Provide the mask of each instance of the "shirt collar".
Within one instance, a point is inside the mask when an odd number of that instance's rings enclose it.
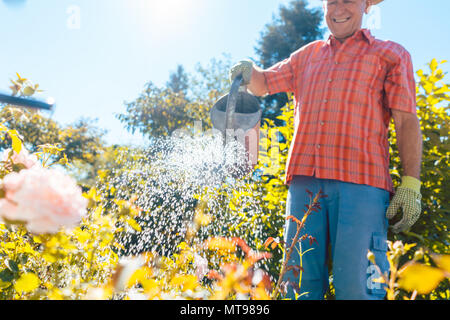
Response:
[[[348,39],[346,40],[350,40],[353,39],[358,40],[362,39],[366,40],[369,44],[370,45],[372,44],[375,38],[374,37],[368,29],[364,28],[359,30]],[[331,34],[328,39],[327,42],[328,45],[330,45],[334,46],[335,45],[337,41],[334,36],[334,35]]]

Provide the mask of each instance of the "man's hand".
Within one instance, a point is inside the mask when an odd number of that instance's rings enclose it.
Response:
[[[397,210],[402,209],[403,213],[402,219],[392,227],[393,232],[396,233],[404,231],[410,228],[419,218],[421,211],[421,206],[420,181],[412,176],[403,176],[401,185],[397,189],[395,194],[387,210],[386,217],[390,219],[397,215]]]
[[[242,75],[243,80],[242,85],[246,85],[250,84],[253,68],[253,62],[249,60],[242,60],[236,64],[230,69],[229,74],[230,82],[234,82],[233,81],[238,75]]]

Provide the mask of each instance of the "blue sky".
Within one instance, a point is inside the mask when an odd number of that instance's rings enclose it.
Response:
[[[0,5],[0,30],[2,38],[0,52],[0,91],[8,92],[9,80],[15,77],[16,72],[40,84],[45,91],[42,97],[55,97],[57,107],[52,118],[62,124],[70,123],[81,117],[98,118],[97,126],[109,131],[106,137],[107,142],[123,144],[141,142],[139,136],[128,133],[114,115],[125,111],[124,101],[134,101],[148,81],[163,85],[179,63],[189,72],[193,71],[197,63],[206,64],[213,58],[220,58],[223,53],[229,53],[234,60],[256,56],[254,48],[265,24],[269,23],[281,4],[288,4],[289,0],[30,0],[1,0]],[[450,0],[386,0],[366,19],[365,26],[370,26],[375,37],[396,41],[406,47],[412,56],[415,69],[421,68],[433,58],[450,60],[450,18]],[[311,6],[321,6],[321,0],[309,0]],[[23,2],[23,5],[7,6],[7,2]],[[443,66],[445,71],[450,71],[450,62]]]

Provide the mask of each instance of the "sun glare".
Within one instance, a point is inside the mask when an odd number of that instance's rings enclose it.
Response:
[[[181,24],[182,25],[188,23],[193,11],[192,9],[199,0],[152,0],[147,2],[147,4],[150,22],[154,25],[164,27],[168,27],[171,25]]]

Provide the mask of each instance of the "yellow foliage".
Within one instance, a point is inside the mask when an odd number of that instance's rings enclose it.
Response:
[[[433,255],[432,257],[440,269],[441,269],[445,272],[450,273],[450,255]]]
[[[199,285],[196,277],[192,275],[177,275],[172,278],[172,279],[170,283],[172,286],[180,287],[181,291],[193,290]]]
[[[205,245],[208,249],[213,250],[220,250],[232,252],[236,250],[236,248],[235,243],[231,240],[226,238],[218,237],[213,237],[208,239],[205,243]]]
[[[404,268],[400,273],[400,278],[398,283],[400,287],[408,291],[412,291],[416,290],[420,294],[427,294],[434,290],[437,286],[444,278],[444,272],[441,270],[430,266],[414,263]]]
[[[40,284],[40,279],[33,273],[25,273],[21,275],[21,277],[15,282],[14,286],[15,290],[19,293],[21,293],[26,292],[24,293],[30,292],[36,289]]]

